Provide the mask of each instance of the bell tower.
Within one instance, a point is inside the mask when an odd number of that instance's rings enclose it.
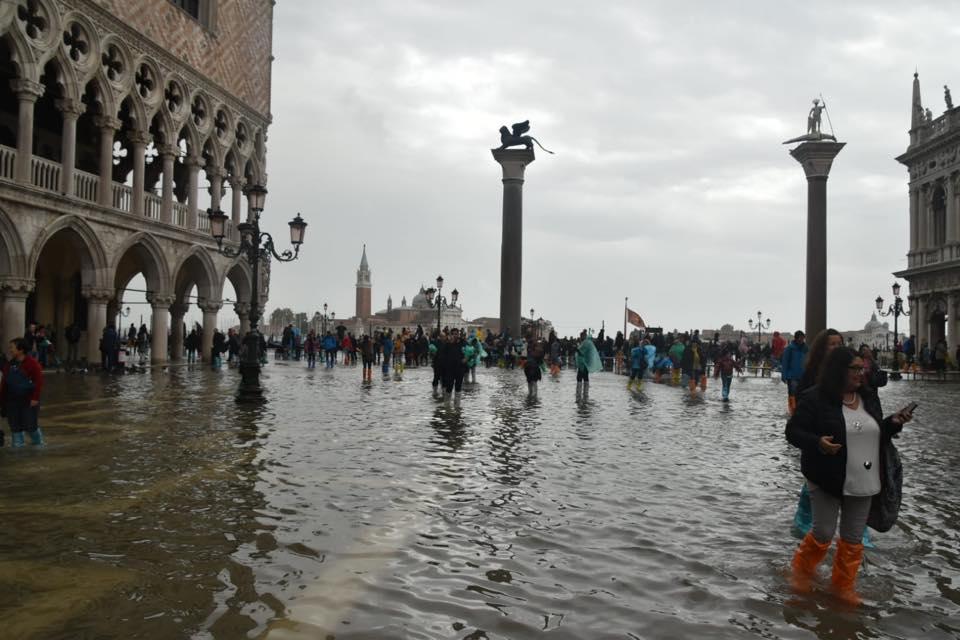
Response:
[[[368,264],[365,244],[359,268],[357,271],[356,294],[356,317],[362,319],[371,317],[371,295],[372,291],[371,274]]]

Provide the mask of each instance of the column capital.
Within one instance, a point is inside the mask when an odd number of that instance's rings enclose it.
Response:
[[[245,178],[242,176],[232,175],[228,175],[227,179],[232,189],[241,189],[245,184]]]
[[[197,305],[205,314],[210,313],[215,313],[219,312],[223,305],[222,301],[217,301],[199,300]]]
[[[208,166],[205,166],[205,170],[208,178],[224,178],[227,176],[225,168],[212,163]]]
[[[808,180],[812,178],[827,178],[831,169],[833,160],[847,143],[824,141],[805,141],[789,152],[802,166]]]
[[[234,305],[234,310],[237,315],[241,316],[249,314],[252,305],[248,302],[236,302]]]
[[[122,125],[121,119],[111,116],[99,115],[94,117],[94,124],[100,129],[106,129],[116,131],[120,129]]]
[[[173,317],[182,319],[189,309],[189,305],[185,303],[179,302],[175,302],[169,306],[169,311]]]
[[[148,131],[130,130],[126,136],[127,140],[132,144],[140,144],[147,145],[154,139]]]
[[[153,292],[146,293],[147,300],[153,309],[158,311],[163,310],[169,310],[172,305],[176,302],[176,296],[169,294],[165,294]]]
[[[175,158],[179,155],[180,151],[179,147],[175,145],[163,144],[157,146],[157,150],[160,157],[171,157]]]
[[[82,295],[91,303],[106,304],[115,299],[116,297],[116,292],[114,289],[88,286],[84,286],[81,290]]]
[[[22,297],[26,298],[34,289],[35,285],[35,280],[27,278],[22,278],[11,276],[0,277],[0,293],[8,297]]]
[[[43,84],[32,80],[21,78],[17,78],[10,81],[10,87],[17,96],[19,100],[34,102],[44,94],[45,88]]]
[[[82,102],[82,101],[69,98],[61,98],[55,101],[55,105],[65,118],[69,116],[74,118],[78,118],[86,111],[86,107]]]
[[[192,169],[196,168],[197,169],[203,168],[205,164],[205,159],[201,156],[192,154],[188,155],[184,158],[184,164]]]
[[[494,158],[502,167],[503,175],[503,180],[520,181],[521,183],[524,179],[525,167],[536,159],[533,149],[492,149],[491,151]]]

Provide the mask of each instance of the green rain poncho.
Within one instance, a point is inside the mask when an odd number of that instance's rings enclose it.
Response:
[[[578,345],[576,355],[576,363],[578,368],[585,368],[589,373],[593,373],[603,370],[602,362],[598,351],[593,341],[592,337],[589,336]]]

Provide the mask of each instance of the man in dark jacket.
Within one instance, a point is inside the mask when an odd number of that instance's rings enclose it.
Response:
[[[788,409],[791,416],[795,412],[797,405],[797,399],[798,387],[804,372],[806,356],[808,351],[808,347],[805,342],[805,333],[799,330],[794,333],[794,339],[786,348],[781,359],[781,379],[788,385]]]

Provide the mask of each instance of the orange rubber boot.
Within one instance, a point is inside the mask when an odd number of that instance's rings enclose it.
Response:
[[[863,603],[855,589],[856,578],[862,561],[864,544],[852,544],[841,539],[838,544],[833,566],[831,582],[836,596],[844,603],[855,607]]]
[[[797,405],[797,400],[795,396],[788,396],[788,410],[791,417],[795,413]]]
[[[808,593],[811,589],[811,584],[816,572],[817,567],[825,556],[830,546],[830,542],[821,543],[816,540],[812,533],[808,532],[798,547],[791,565],[792,569],[791,584],[794,591],[798,593]]]

